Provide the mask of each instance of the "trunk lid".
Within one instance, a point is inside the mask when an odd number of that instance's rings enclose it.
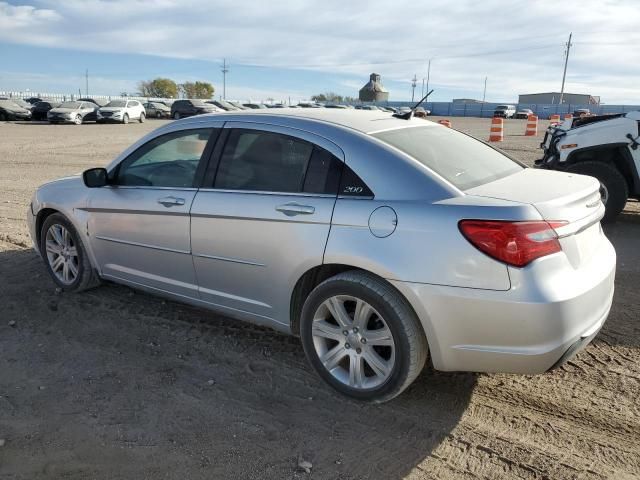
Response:
[[[599,181],[592,177],[570,173],[527,168],[515,174],[465,191],[469,195],[496,198],[530,204],[538,211],[544,220],[551,222],[566,221],[566,225],[556,228],[563,250],[574,268],[579,268],[582,263],[590,259],[603,237],[603,233],[598,223],[604,214],[604,206],[601,201]]]
[[[592,216],[596,217],[603,205],[600,200],[599,182],[592,177],[570,173],[527,168],[515,174],[503,178],[465,191],[469,195],[496,198],[530,204],[534,206],[545,220],[552,221],[564,220],[573,223]]]

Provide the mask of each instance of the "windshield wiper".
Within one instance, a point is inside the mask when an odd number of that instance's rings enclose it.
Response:
[[[413,116],[416,108],[420,106],[428,97],[434,90],[432,89],[418,102],[407,112],[401,113],[395,113],[391,116],[398,118],[408,120],[410,120]]]

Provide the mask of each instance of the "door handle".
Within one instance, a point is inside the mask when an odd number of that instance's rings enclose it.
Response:
[[[278,211],[288,216],[294,216],[302,214],[307,215],[315,213],[315,207],[307,205],[303,205],[296,203],[288,203],[286,204],[280,205],[275,208],[277,212]]]
[[[167,196],[169,197],[162,197],[157,200],[158,203],[161,204],[166,207],[177,206],[181,206],[185,204],[185,202],[184,198],[179,198],[171,196]]]

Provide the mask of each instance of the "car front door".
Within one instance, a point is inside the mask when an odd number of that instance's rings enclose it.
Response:
[[[158,136],[143,145],[121,161],[109,174],[110,182],[108,186],[92,190],[88,208],[89,213],[88,230],[101,273],[105,277],[168,292],[183,297],[198,298],[197,287],[191,255],[189,211],[197,190],[196,186],[201,170],[208,159],[211,146],[219,132],[218,128],[198,128],[194,127]]]
[[[343,163],[343,153],[337,146],[327,140],[302,131],[275,126],[252,123],[226,122],[212,165],[202,188],[198,191],[191,210],[192,254],[202,300],[226,309],[230,313],[249,314],[255,322],[288,324],[291,293],[297,281],[305,271],[322,263]]]

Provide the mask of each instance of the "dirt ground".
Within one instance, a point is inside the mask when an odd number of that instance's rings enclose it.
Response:
[[[611,316],[594,342],[574,360],[552,373],[534,376],[438,373],[427,367],[414,384],[396,400],[380,406],[363,405],[336,395],[310,370],[297,339],[110,284],[82,294],[59,294],[30,245],[24,216],[32,191],[44,181],[105,164],[136,139],[162,123],[150,121],[144,124],[63,126],[36,124],[0,123],[0,479],[64,478],[69,479],[279,479],[302,478],[329,479],[509,479],[518,478],[551,479],[640,479],[640,208],[632,202],[616,224],[606,229],[618,252],[617,288]],[[509,120],[503,149],[529,164],[540,155],[537,145],[542,138],[523,137],[525,121]],[[484,138],[489,132],[489,120],[452,118],[453,126]],[[311,474],[298,470],[299,458],[312,463]]]

